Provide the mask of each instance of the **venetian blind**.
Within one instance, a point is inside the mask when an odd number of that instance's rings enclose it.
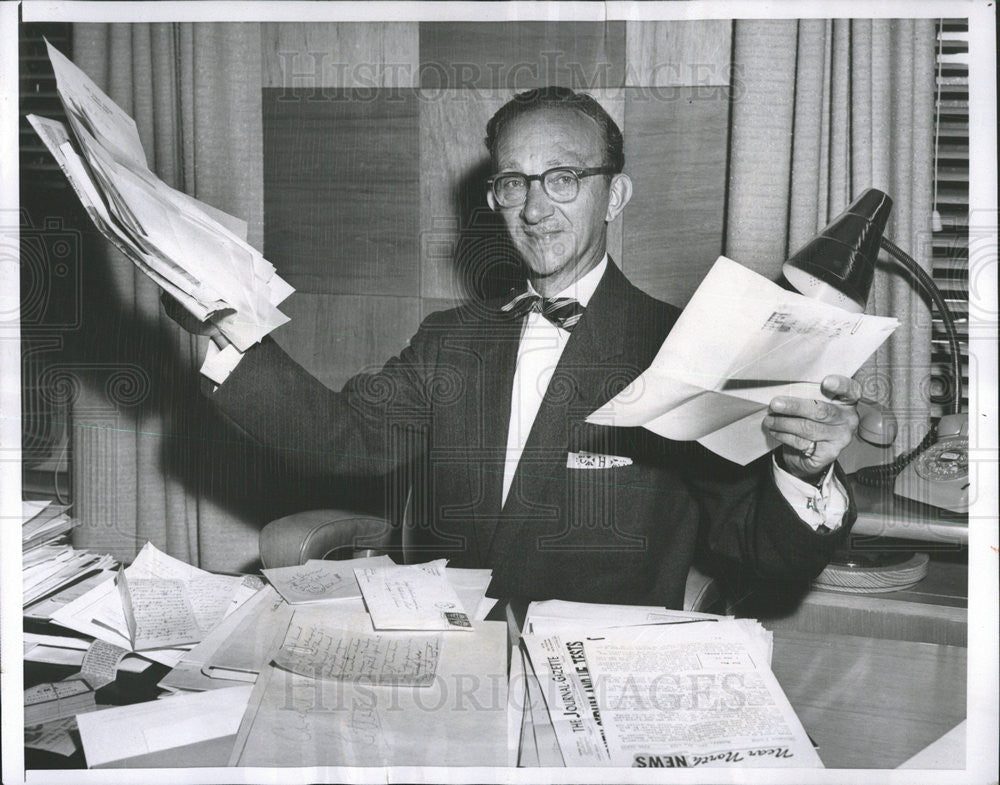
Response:
[[[969,272],[969,87],[968,19],[940,19],[937,32],[938,51],[937,56],[936,145],[932,274],[954,318],[962,351],[963,410],[968,411],[968,352],[969,318],[968,292]],[[935,369],[933,397],[936,417],[944,413],[953,395],[953,387],[948,369],[949,355],[947,338],[939,312],[932,311],[932,359]]]

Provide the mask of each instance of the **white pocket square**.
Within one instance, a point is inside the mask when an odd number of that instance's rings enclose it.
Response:
[[[567,468],[574,469],[605,469],[632,465],[632,458],[602,454],[581,451],[567,453]]]

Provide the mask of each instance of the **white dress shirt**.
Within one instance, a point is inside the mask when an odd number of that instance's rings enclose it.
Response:
[[[512,389],[510,418],[503,478],[502,504],[506,503],[516,469],[547,387],[571,333],[557,326],[533,309],[528,313],[523,326],[517,357]],[[607,255],[589,272],[552,298],[569,297],[576,299],[584,308],[588,305],[606,269],[608,259]],[[529,281],[527,290],[538,295]]]
[[[533,309],[526,316],[522,330],[512,387],[511,406],[502,489],[502,504],[506,503],[517,467],[547,387],[570,336],[569,332],[555,325]],[[777,487],[802,520],[815,530],[822,525],[831,530],[838,528],[847,509],[847,493],[829,468],[820,489],[786,472],[772,458],[772,467]],[[607,267],[608,259],[606,255],[598,265],[578,280],[551,298],[572,297],[586,308]],[[538,294],[531,285],[528,281],[528,291]]]

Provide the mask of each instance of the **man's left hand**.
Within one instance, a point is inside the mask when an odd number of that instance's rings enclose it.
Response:
[[[793,475],[811,482],[830,465],[850,442],[858,425],[856,406],[861,396],[861,386],[849,377],[832,375],[823,378],[820,391],[831,400],[814,400],[791,397],[777,397],[772,400],[763,424],[768,433],[782,444],[779,465]]]

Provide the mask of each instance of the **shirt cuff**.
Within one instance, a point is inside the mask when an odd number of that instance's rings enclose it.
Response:
[[[243,353],[230,343],[223,349],[219,349],[211,339],[208,343],[206,358],[200,369],[200,373],[212,382],[216,387],[224,383],[243,357]]]
[[[822,526],[831,531],[838,529],[841,525],[849,506],[848,494],[840,481],[835,475],[831,464],[819,488],[787,472],[778,465],[776,457],[772,455],[772,469],[776,486],[802,521],[816,531]]]

